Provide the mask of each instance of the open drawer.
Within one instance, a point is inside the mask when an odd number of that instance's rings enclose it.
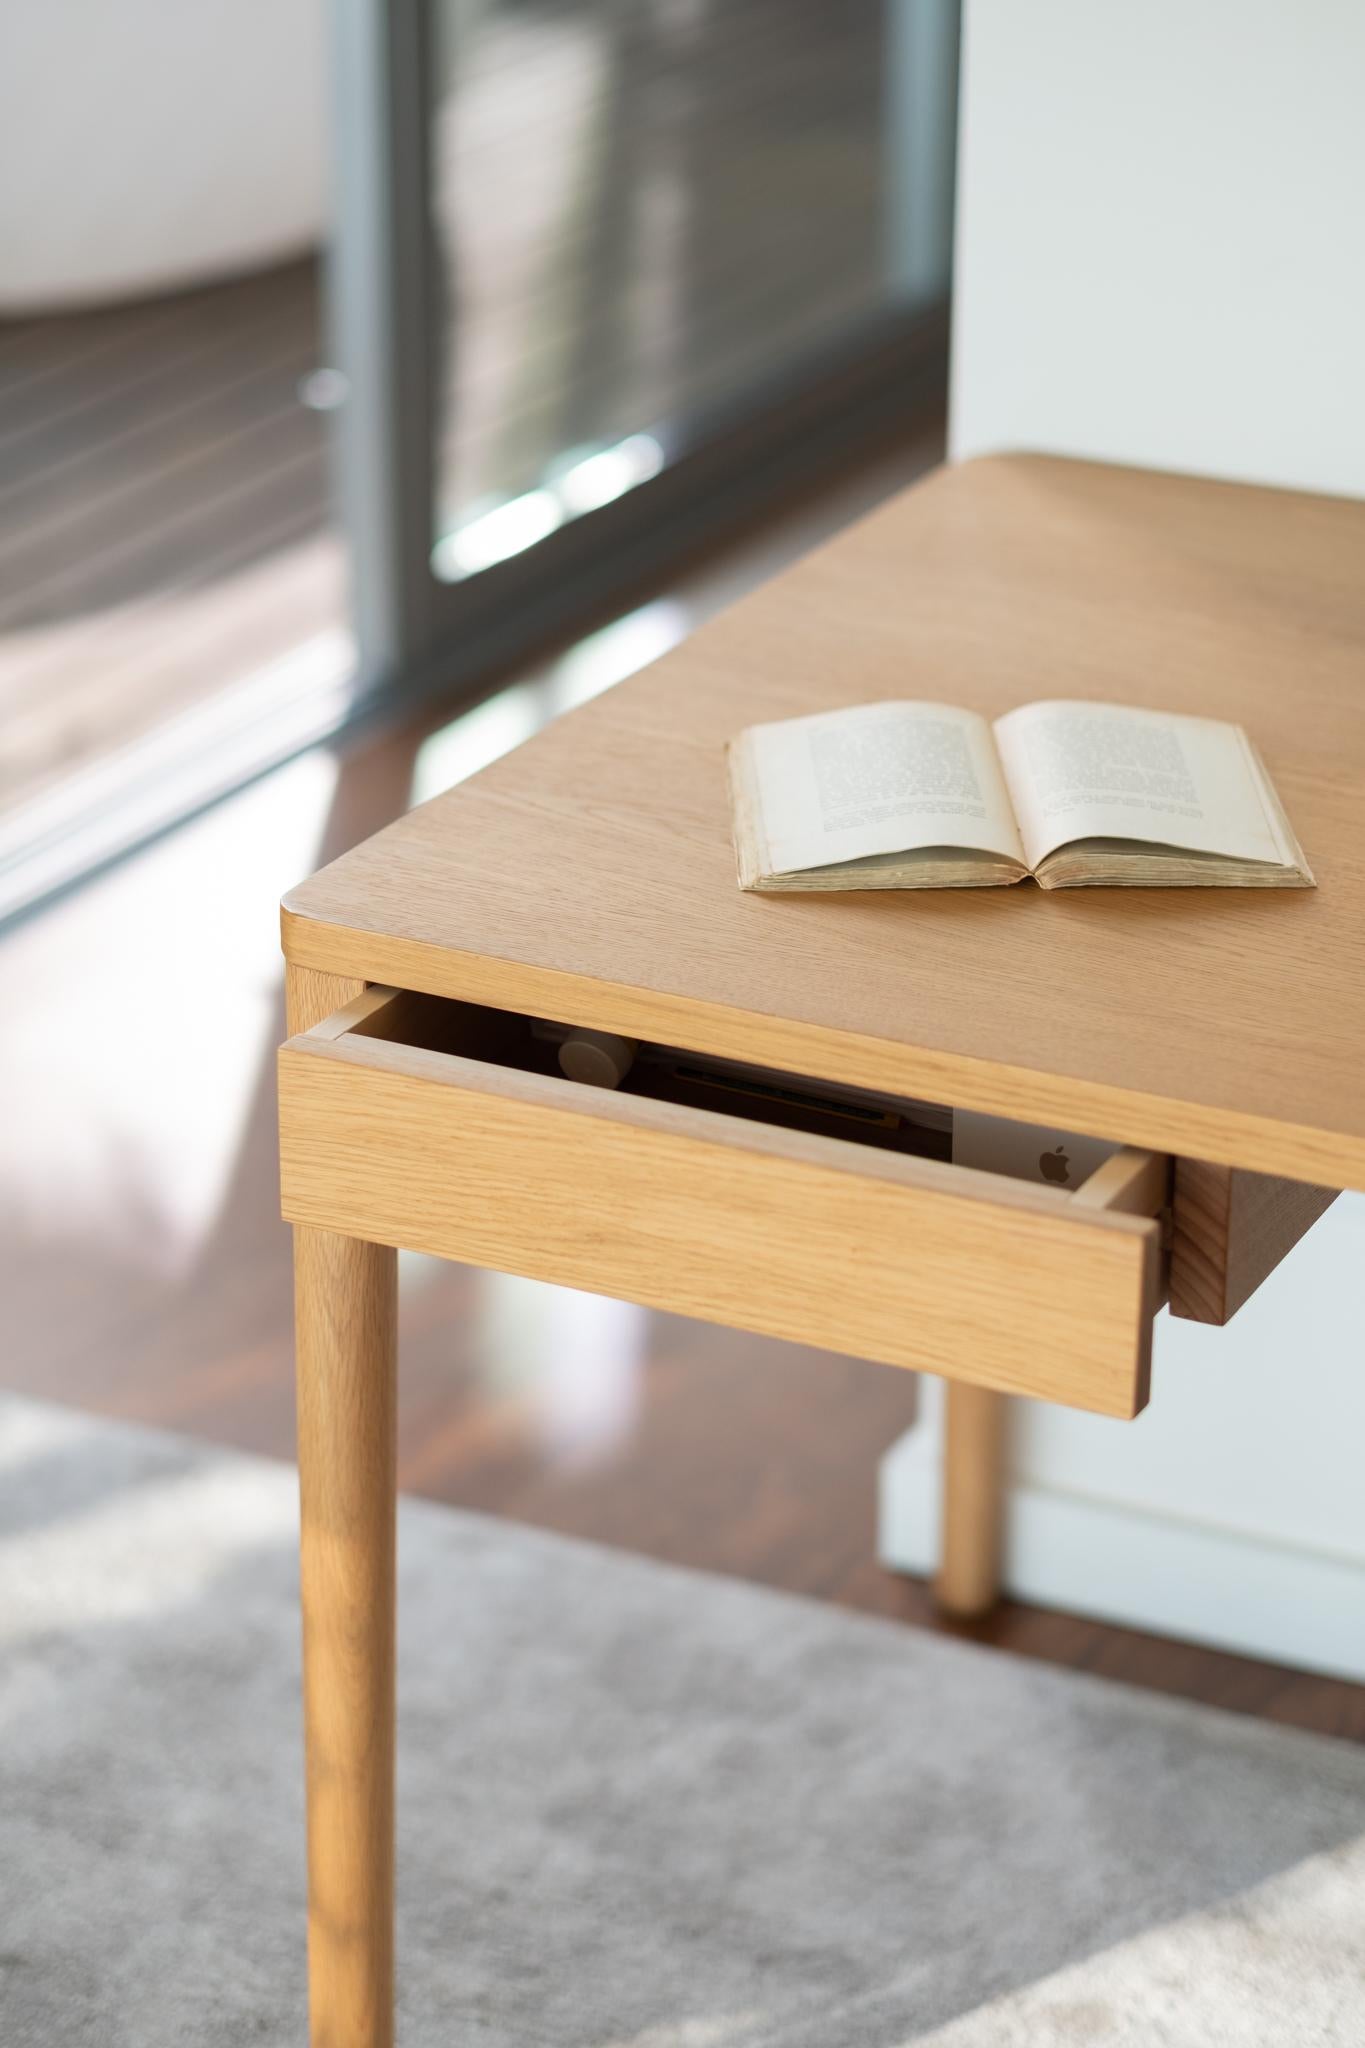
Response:
[[[637,1301],[658,1308],[1119,1416],[1133,1416],[1147,1401],[1152,1318],[1161,1298],[1161,1211],[1168,1198],[1169,1162],[1159,1155],[1125,1149],[1069,1194],[946,1163],[930,1130],[890,1138],[880,1122],[793,1107],[800,1082],[710,1096],[685,1064],[651,1066],[617,1092],[567,1079],[531,1020],[457,1002],[375,989],[282,1048],[280,1059],[282,1203],[288,1221]]]

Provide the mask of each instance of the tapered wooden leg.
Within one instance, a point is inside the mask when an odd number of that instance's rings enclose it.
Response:
[[[950,1380],[947,1384],[943,1472],[940,1568],[934,1585],[937,1602],[948,1613],[965,1617],[983,1614],[998,1601],[1000,1587],[1004,1484],[1004,1438],[1007,1398],[991,1390]]]
[[[314,2048],[391,2048],[393,2033],[396,1253],[313,1228],[294,1228],[309,1905],[310,2038]]]

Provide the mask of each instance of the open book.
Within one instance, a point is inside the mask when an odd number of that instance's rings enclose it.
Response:
[[[749,728],[728,749],[739,881],[745,890],[790,891],[963,887],[1013,883],[1032,875],[1044,889],[1081,885],[1313,887],[1313,876],[1259,756],[1241,727],[1206,719],[1084,701],[1047,701],[1024,705],[992,723],[978,714],[940,703],[886,701]]]

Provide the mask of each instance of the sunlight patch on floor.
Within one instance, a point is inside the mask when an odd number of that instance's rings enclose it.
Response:
[[[722,2016],[690,2019],[649,2027],[642,2033],[606,2044],[603,2048],[743,2048],[743,2043],[752,2040],[756,2030],[764,2024],[766,2016],[760,2009]]]
[[[281,1487],[278,1467],[230,1458],[218,1465],[156,1480],[115,1484],[95,1501],[60,1512],[42,1528],[23,1527],[0,1542],[0,1565],[9,1560],[3,1641],[9,1648],[64,1628],[103,1628],[197,1603],[231,1567],[265,1547],[292,1548],[299,1538],[295,1490]],[[56,1441],[34,1442],[10,1466],[69,1450],[76,1424]],[[7,1405],[0,1421],[0,1447],[16,1426],[23,1444],[24,1407]]]
[[[192,1264],[216,1219],[278,1029],[280,964],[277,905],[281,892],[314,865],[337,779],[335,758],[318,750],[207,814],[8,937],[7,972],[26,995],[0,1025],[0,1115],[6,1134],[6,1227],[34,1240],[77,1243],[87,1256],[97,1240],[150,1271],[174,1275]],[[82,998],[71,1000],[72,958],[81,961]]]
[[[677,601],[661,599],[640,608],[579,641],[541,675],[507,688],[463,713],[423,741],[414,764],[410,798],[414,805],[427,801],[499,759],[549,724],[555,717],[583,703],[645,667],[682,641],[693,622],[689,607]]]
[[[1365,2035],[1365,1836],[1303,1862],[1245,1893],[1142,1933],[913,2039],[913,2048],[1115,2048],[1265,2048],[1353,2048]]]

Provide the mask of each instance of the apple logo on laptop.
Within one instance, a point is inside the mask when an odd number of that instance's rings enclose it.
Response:
[[[1063,1184],[1069,1180],[1069,1163],[1067,1155],[1063,1147],[1059,1145],[1054,1151],[1043,1151],[1039,1159],[1039,1168],[1043,1178],[1052,1183]]]

